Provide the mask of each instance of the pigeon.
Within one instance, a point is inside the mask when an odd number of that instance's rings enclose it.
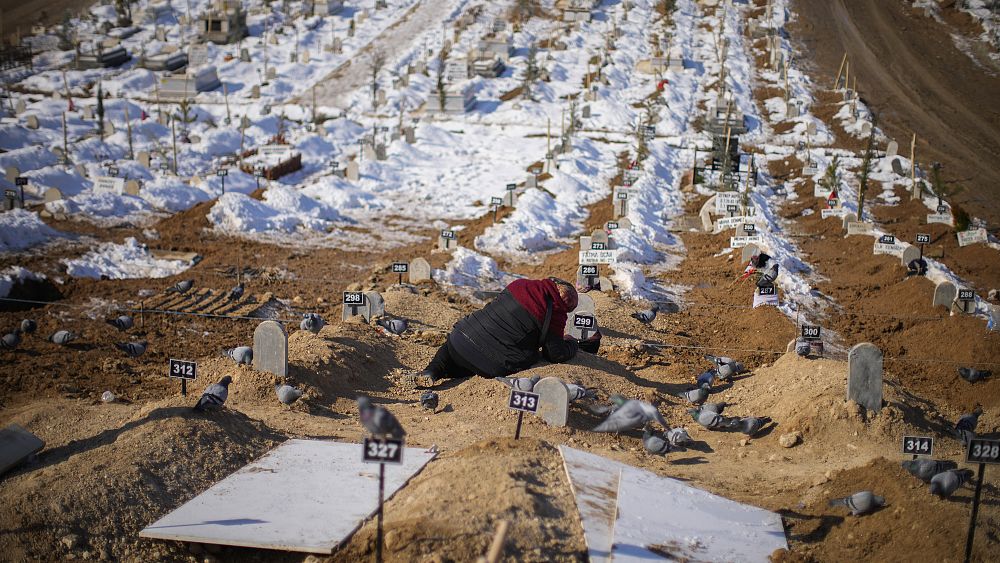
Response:
[[[228,387],[232,381],[232,377],[227,375],[218,382],[210,385],[205,389],[197,404],[195,405],[194,410],[199,412],[209,410],[218,410],[222,408],[228,396]]]
[[[37,329],[37,322],[32,319],[23,319],[20,325],[20,332],[24,334],[33,334]]]
[[[400,319],[379,319],[376,323],[388,332],[397,335],[401,335],[406,331],[408,324],[406,320]]]
[[[957,464],[952,461],[948,461],[925,459],[918,459],[914,460],[909,460],[901,462],[901,466],[914,476],[925,482],[929,483],[934,476],[945,471],[957,468]]]
[[[242,346],[238,347],[235,347],[231,349],[223,349],[223,356],[232,359],[239,365],[248,365],[252,363],[253,357],[253,349],[248,346]]]
[[[194,280],[183,280],[178,282],[173,286],[167,289],[164,293],[176,293],[183,294],[192,289],[194,284]]]
[[[654,455],[666,455],[671,449],[671,444],[665,436],[655,433],[648,427],[644,430],[643,439],[643,445],[646,451]]]
[[[712,368],[707,370],[699,375],[696,380],[699,387],[706,385],[711,386],[714,382],[718,375],[718,371],[716,368]]]
[[[658,410],[652,404],[637,400],[627,400],[623,397],[616,395],[611,398],[618,406],[603,422],[593,429],[594,432],[619,432],[639,427],[651,421],[657,421],[665,430],[670,428]]]
[[[279,402],[285,405],[290,405],[294,403],[303,395],[303,391],[286,384],[275,384],[274,388]]]
[[[757,433],[773,420],[768,417],[752,417],[746,417],[739,419],[739,428],[741,432],[749,436],[752,436]]]
[[[125,331],[131,328],[134,323],[133,318],[127,315],[121,315],[116,318],[112,319],[107,319],[105,322],[120,331]]]
[[[681,427],[673,428],[666,432],[666,437],[672,446],[684,446],[692,444],[693,441],[686,429]]]
[[[731,358],[723,356],[716,356],[709,354],[705,354],[704,358],[716,364],[719,379],[727,380],[734,376],[746,371],[745,366],[741,363]]]
[[[636,319],[645,324],[651,323],[655,318],[659,310],[658,305],[654,304],[650,309],[642,310],[631,314],[632,317]]]
[[[930,484],[929,489],[930,493],[937,495],[941,498],[948,498],[967,481],[973,477],[973,471],[968,469],[950,469],[933,476],[930,480]]]
[[[65,345],[77,338],[75,334],[67,330],[59,330],[54,333],[48,337],[49,341],[59,345]]]
[[[976,436],[975,432],[978,422],[979,416],[983,413],[982,409],[977,407],[974,413],[962,415],[957,422],[955,426],[955,432],[956,436],[964,445],[968,446],[969,442]]]
[[[725,402],[720,402],[718,403],[705,403],[700,407],[702,411],[715,412],[713,413],[722,414],[724,410],[729,404]]]
[[[319,332],[325,325],[325,322],[320,315],[313,313],[304,313],[303,319],[300,323],[300,329],[309,331],[315,334]]]
[[[115,347],[123,352],[131,358],[137,358],[144,354],[147,348],[147,341],[141,341],[139,342],[115,343]]]
[[[596,399],[596,391],[592,389],[587,389],[580,385],[571,383],[567,383],[566,385],[569,395],[569,401],[571,402],[583,399],[591,400]]]
[[[979,370],[972,368],[959,367],[958,370],[960,377],[970,383],[975,383],[989,378],[993,373],[989,370]]]
[[[877,496],[872,491],[860,491],[847,497],[829,500],[829,506],[843,505],[850,509],[852,515],[856,516],[865,514],[885,505],[885,501],[884,497]]]
[[[357,403],[359,408],[360,418],[362,424],[366,430],[376,437],[383,437],[387,436],[396,439],[401,439],[405,436],[405,432],[395,416],[382,406],[373,405],[368,397],[358,396]]]
[[[17,348],[21,341],[20,330],[16,329],[12,332],[4,335],[0,340],[0,348],[8,349],[12,350]]]
[[[740,423],[740,419],[736,418],[725,417],[718,413],[701,409],[689,409],[688,412],[694,420],[707,429],[712,430],[727,430],[735,428]]]
[[[710,386],[706,384],[703,384],[696,388],[685,392],[679,393],[675,396],[686,400],[693,404],[703,404],[710,394]]]
[[[805,340],[800,339],[796,341],[795,351],[798,356],[805,357],[809,356],[811,350],[811,346],[809,342]]]
[[[521,377],[517,378],[513,377],[495,377],[494,379],[515,390],[529,392],[533,390],[535,384],[540,380],[540,376],[536,375],[532,375],[531,377]]]
[[[439,404],[439,397],[436,392],[428,390],[423,393],[420,397],[420,404],[423,408],[435,412]]]
[[[243,283],[239,283],[231,289],[227,296],[227,301],[232,302],[237,301],[241,299],[244,293],[245,288]]]

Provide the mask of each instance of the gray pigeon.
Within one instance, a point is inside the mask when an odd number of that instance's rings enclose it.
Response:
[[[741,432],[749,436],[753,436],[757,433],[773,420],[768,417],[755,417],[754,416],[741,418],[739,421],[739,428]]]
[[[645,324],[651,323],[655,318],[659,310],[658,305],[654,304],[650,309],[642,310],[631,314],[632,317],[636,319]]]
[[[384,319],[379,319],[376,323],[390,333],[397,335],[401,335],[406,331],[408,324],[406,320],[400,319]]]
[[[592,400],[596,398],[596,391],[592,389],[587,389],[580,385],[572,383],[567,383],[566,385],[569,395],[569,401],[571,402],[583,399]]]
[[[745,371],[745,366],[741,363],[731,358],[723,356],[717,356],[710,354],[705,354],[704,358],[716,364],[718,372],[719,379],[726,380]]]
[[[294,403],[303,395],[303,391],[286,384],[275,384],[274,388],[279,402],[285,405],[290,405]]]
[[[686,446],[692,444],[693,441],[686,429],[682,427],[674,428],[667,431],[666,434],[667,439],[672,446]]]
[[[612,401],[619,405],[607,418],[607,419],[592,430],[596,432],[619,432],[639,427],[649,422],[654,421],[658,423],[665,429],[670,428],[658,410],[652,404],[634,399],[627,400],[617,395],[612,397]]]
[[[194,409],[195,411],[220,410],[228,397],[228,387],[232,381],[231,377],[227,375],[222,378],[219,382],[207,386]]]
[[[243,283],[239,283],[231,289],[227,296],[227,301],[232,302],[237,301],[241,299],[244,293],[245,289]]]
[[[78,337],[75,334],[67,330],[59,330],[54,333],[48,337],[49,341],[59,345],[65,345],[76,339]]]
[[[975,383],[989,378],[993,373],[989,370],[980,370],[972,368],[959,367],[958,372],[961,377],[970,383]]]
[[[115,347],[123,352],[131,358],[136,358],[142,356],[145,352],[147,348],[147,341],[140,341],[138,342],[115,343]]]
[[[967,481],[973,477],[973,471],[968,469],[952,469],[933,476],[930,481],[929,492],[943,498],[948,498]]]
[[[405,436],[405,432],[395,416],[382,406],[372,404],[369,398],[362,396],[358,396],[357,403],[359,408],[360,420],[364,428],[375,437],[388,437],[396,439],[401,439]]]
[[[494,379],[515,390],[529,392],[533,390],[535,384],[540,380],[540,376],[536,375],[533,375],[529,377],[495,377]]]
[[[901,462],[901,466],[914,476],[927,483],[929,483],[934,476],[948,470],[957,468],[956,462],[952,461],[925,459],[917,459],[915,460],[909,460]]]
[[[692,418],[705,428],[711,430],[731,430],[739,425],[740,419],[736,418],[725,417],[718,413],[699,409],[690,409],[687,411]]]
[[[865,514],[885,505],[885,501],[884,497],[876,496],[872,491],[860,491],[847,497],[829,500],[829,506],[843,505],[850,509],[852,515],[856,516]]]
[[[420,404],[422,408],[435,412],[439,404],[439,397],[436,392],[428,390],[423,393],[420,397]]]
[[[718,403],[706,403],[702,404],[700,408],[702,411],[713,412],[721,415],[724,411],[724,409],[729,405],[725,402],[720,402]]]
[[[235,347],[231,349],[223,349],[223,356],[232,359],[239,365],[248,365],[252,363],[253,357],[253,351],[252,347],[246,346],[242,346],[238,347]]]
[[[10,333],[4,335],[0,340],[0,348],[8,349],[12,350],[17,348],[21,341],[20,331],[21,330],[17,329]]]
[[[117,317],[112,319],[107,319],[105,322],[120,331],[125,331],[131,328],[134,323],[133,318],[127,315],[121,315]]]
[[[671,449],[671,444],[663,435],[655,433],[648,427],[644,430],[643,439],[643,445],[646,451],[654,455],[666,455]]]
[[[176,293],[183,294],[193,288],[194,282],[193,278],[188,280],[183,280],[178,282],[173,286],[167,289],[164,293]]]
[[[707,384],[702,384],[701,386],[691,390],[677,394],[676,396],[686,400],[693,404],[703,404],[710,394],[710,386]]]
[[[309,331],[313,333],[317,333],[325,326],[325,322],[320,315],[313,313],[304,313],[303,319],[300,323],[300,329]]]
[[[37,324],[35,320],[31,319],[22,319],[20,326],[20,332],[24,334],[33,334],[37,329]]]
[[[955,428],[956,437],[967,447],[970,441],[976,436],[975,431],[978,424],[978,420],[983,411],[978,406],[973,413],[962,415],[956,423]]]

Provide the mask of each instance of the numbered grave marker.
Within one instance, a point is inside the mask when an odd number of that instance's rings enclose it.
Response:
[[[28,185],[28,178],[26,177],[20,176],[15,178],[15,185],[18,186],[22,187]]]
[[[573,319],[573,325],[576,330],[580,332],[580,339],[585,340],[589,338],[592,332],[596,331],[596,321],[595,316],[583,314],[574,314]]]
[[[905,455],[911,455],[915,456],[922,455],[929,456],[933,455],[933,438],[920,436],[904,436],[902,442],[902,453]]]
[[[365,437],[363,443],[363,451],[362,462],[367,463],[394,464],[402,464],[402,458],[404,447],[404,441],[400,439],[385,438],[381,439],[371,438]]]
[[[189,380],[195,380],[197,372],[197,364],[193,361],[189,361],[173,359],[169,359],[168,366],[168,377],[182,380],[182,396],[186,396],[186,382]]]
[[[762,287],[758,287],[758,295],[765,296],[772,296],[776,295],[776,291],[774,285]]]
[[[749,235],[753,235],[756,231],[756,225],[752,223],[744,223],[742,227],[743,231]]]
[[[976,438],[971,440],[967,453],[966,460],[967,463],[987,464],[1000,464],[1000,440],[991,440]]]
[[[607,250],[607,243],[603,242],[592,242],[591,245],[591,250]]]
[[[615,221],[608,221],[606,225],[607,229],[610,230],[616,230],[620,228],[620,226],[619,222]]]
[[[975,300],[975,293],[973,289],[959,289],[958,291],[957,300],[967,302]]]
[[[882,244],[892,245],[895,244],[895,235],[883,235],[879,237],[879,243]]]
[[[810,340],[817,340],[821,338],[821,327],[812,325],[803,325],[801,328],[801,335],[803,339]]]
[[[450,250],[458,244],[455,243],[456,237],[454,230],[448,229],[444,229],[440,231],[438,243],[438,248],[441,250]]]
[[[366,303],[366,298],[364,292],[354,291],[345,291],[343,294],[343,305],[342,320],[347,320],[352,317],[362,315],[361,309],[365,307]]]
[[[921,245],[930,243],[930,234],[917,234],[915,240],[916,244],[921,244]]]
[[[392,272],[398,274],[398,284],[402,285],[402,278],[403,274],[409,272],[409,264],[405,262],[396,262],[392,264]]]
[[[538,395],[530,392],[514,390],[512,389],[509,399],[508,406],[510,409],[522,412],[536,413],[538,406]]]

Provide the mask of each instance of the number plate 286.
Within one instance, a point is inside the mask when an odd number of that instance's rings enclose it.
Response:
[[[401,464],[404,444],[404,440],[387,438],[385,439],[365,438],[363,442],[363,462],[368,463],[378,463]]]
[[[509,400],[509,408],[515,410],[533,413],[537,412],[539,395],[534,393],[515,390],[512,390]]]

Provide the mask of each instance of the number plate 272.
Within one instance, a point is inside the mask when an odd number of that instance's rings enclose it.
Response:
[[[378,463],[401,464],[404,444],[404,440],[386,438],[386,439],[365,438],[363,442],[363,462],[368,463]]]
[[[534,393],[515,390],[512,390],[509,400],[509,408],[515,410],[533,413],[537,412],[539,395]]]

